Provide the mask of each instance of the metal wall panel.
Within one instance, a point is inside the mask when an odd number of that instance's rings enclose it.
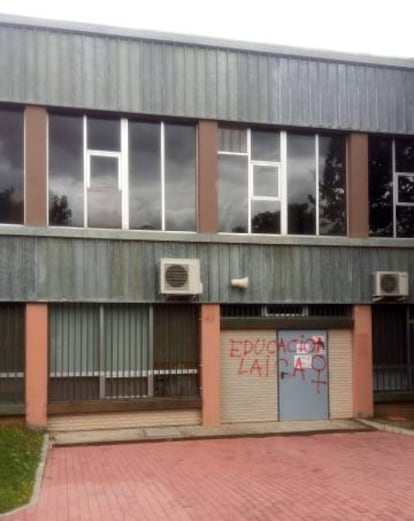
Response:
[[[315,244],[287,244],[281,239],[280,244],[240,244],[217,242],[198,242],[195,238],[188,242],[38,237],[12,237],[0,236],[0,301],[139,302],[160,302],[166,300],[159,292],[159,264],[162,257],[200,259],[203,292],[199,302],[238,303],[369,303],[371,299],[371,272],[376,270],[405,271],[409,273],[409,301],[414,303],[414,248],[346,246],[347,240],[342,245],[323,245],[323,241],[315,240]],[[231,278],[240,278],[249,276],[249,287],[244,292],[230,287]]]
[[[332,129],[347,129],[375,132],[414,133],[414,70],[382,65],[354,63],[249,50],[143,39],[83,32],[69,32],[33,27],[22,27],[1,23],[0,28],[0,101],[78,108],[243,122]]]

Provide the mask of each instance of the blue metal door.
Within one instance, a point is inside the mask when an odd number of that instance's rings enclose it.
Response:
[[[328,401],[328,368],[327,345],[327,331],[301,330],[281,330],[277,332],[278,352],[278,366],[279,420],[306,420],[327,419],[329,414]]]

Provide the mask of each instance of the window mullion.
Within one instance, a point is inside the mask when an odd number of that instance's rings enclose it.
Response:
[[[88,217],[87,217],[88,207],[87,200],[88,192],[87,190],[90,183],[90,173],[89,166],[90,162],[89,157],[87,150],[87,117],[86,114],[83,118],[83,158],[84,180],[84,227],[88,227]]]
[[[280,188],[281,210],[281,234],[286,235],[288,230],[287,221],[287,135],[286,131],[281,131],[280,136],[280,151],[281,155],[280,160],[281,160],[280,179]]]
[[[165,224],[166,220],[165,215],[165,127],[164,122],[161,122],[160,129],[160,138],[161,144],[160,148],[161,154],[160,161],[161,173],[160,171],[161,177],[161,210],[162,214],[161,219],[161,229],[165,232]]]
[[[398,192],[398,176],[396,173],[396,159],[395,140],[392,140],[392,187],[393,209],[393,236],[397,238],[397,214]]]
[[[253,192],[253,166],[251,158],[251,129],[247,129],[247,142],[248,164],[248,225],[247,229],[249,234],[251,233],[251,216],[252,212],[251,208]]]
[[[320,235],[319,224],[319,215],[320,217],[319,206],[320,202],[319,197],[319,178],[320,174],[319,169],[319,136],[317,133],[315,136],[315,195],[315,214],[316,235]]]

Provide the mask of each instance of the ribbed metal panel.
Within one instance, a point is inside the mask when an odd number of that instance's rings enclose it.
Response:
[[[101,34],[56,31],[44,28],[25,27],[3,24],[0,28],[0,101],[161,115],[320,128],[347,129],[377,132],[414,133],[414,71],[410,69],[331,61],[309,57],[285,56],[271,53],[212,47],[164,41],[155,41]]]
[[[199,302],[238,303],[350,304],[371,302],[371,273],[376,270],[405,271],[409,272],[409,302],[414,302],[414,249],[400,248],[323,245],[271,244],[229,244],[225,243],[153,241],[40,237],[10,237],[0,236],[0,297],[0,301],[27,301],[120,302],[162,302],[166,298],[160,294],[159,267],[161,258],[200,258],[202,290]],[[230,287],[231,278],[249,277],[249,286],[244,292]]]
[[[278,417],[278,409],[276,363],[277,356],[276,341],[276,331],[263,330],[243,331],[235,331],[221,332],[221,422],[226,423],[256,421],[276,421]],[[252,347],[257,346],[256,351]]]
[[[353,414],[353,380],[352,376],[353,372],[352,359],[352,331],[348,330],[330,330],[328,339],[329,345],[329,403],[330,419],[352,418]]]

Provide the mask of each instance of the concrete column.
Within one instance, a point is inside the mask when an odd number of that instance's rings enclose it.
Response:
[[[368,417],[373,415],[373,371],[372,348],[372,330],[371,307],[368,305],[355,305],[354,310],[353,352],[353,391],[354,413],[354,417]]]
[[[220,425],[221,419],[220,392],[220,386],[221,382],[220,375],[221,371],[220,362],[220,306],[215,304],[203,304],[201,307],[201,376],[202,398],[202,424],[206,427],[211,427]]]
[[[348,147],[348,187],[349,237],[369,237],[369,211],[368,156],[368,135],[360,133],[353,133],[349,136]]]
[[[47,184],[47,112],[45,108],[33,106],[28,106],[25,111],[25,224],[33,226],[46,226],[48,221]]]
[[[27,303],[26,309],[25,348],[26,356],[25,379],[26,386],[25,393],[25,405],[26,423],[28,427],[42,429],[47,428],[47,399],[48,377],[48,308],[47,304],[33,303]]]
[[[218,206],[217,183],[218,168],[217,163],[217,140],[218,126],[216,122],[206,121],[200,121],[198,128],[198,231],[201,233],[216,233],[218,230]]]

